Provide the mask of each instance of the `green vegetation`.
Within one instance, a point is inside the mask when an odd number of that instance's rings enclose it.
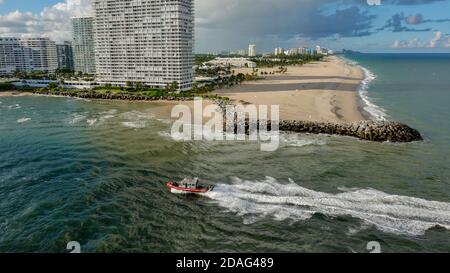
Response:
[[[13,74],[15,78],[23,79],[44,80],[77,80],[94,81],[94,75],[84,74],[80,72],[76,72],[66,69],[58,69],[53,73],[49,73],[46,71],[37,71],[25,72],[17,71]]]
[[[137,98],[143,99],[141,98],[166,99],[164,98],[180,99],[184,98],[187,99],[197,97],[201,97],[209,99],[213,99],[230,100],[228,98],[213,94],[207,94],[215,89],[215,85],[214,84],[198,88],[194,87],[194,90],[182,92],[176,91],[178,88],[178,83],[175,82],[169,85],[164,89],[157,89],[145,87],[144,85],[129,82],[126,87],[115,87],[110,85],[97,87],[91,90],[66,89],[56,84],[49,84],[48,87],[40,88],[23,87],[19,90],[42,94],[47,94],[50,92],[54,95],[68,95],[76,97],[79,96],[84,96],[88,93],[88,97],[94,98],[100,95],[128,96],[130,99]]]
[[[13,84],[9,83],[0,83],[0,92],[3,91],[9,91],[16,90],[16,88]]]
[[[203,63],[208,62],[215,59],[217,57],[216,55],[206,54],[196,54],[195,57],[195,64],[198,66],[202,65]]]
[[[294,55],[283,55],[272,57],[267,57],[250,59],[257,64],[257,67],[282,67],[292,65],[303,65],[310,62],[316,61],[320,61],[323,59],[323,55],[296,54]]]

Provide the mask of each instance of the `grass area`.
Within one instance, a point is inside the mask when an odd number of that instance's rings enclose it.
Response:
[[[292,55],[281,55],[273,57],[268,58],[262,57],[264,58],[256,58],[250,59],[256,63],[258,68],[265,68],[280,67],[292,65],[303,65],[311,62],[318,61],[322,61],[324,57],[323,55],[296,54]]]
[[[154,89],[142,90],[138,91],[134,89],[127,88],[113,87],[100,87],[93,90],[88,90],[66,89],[60,87],[56,88],[30,88],[25,87],[20,89],[22,91],[26,91],[38,94],[47,94],[50,92],[55,95],[59,94],[64,95],[72,94],[75,96],[88,93],[93,94],[100,94],[123,95],[133,97],[144,97],[161,99],[168,98],[187,98],[202,97],[206,99],[214,99],[229,100],[229,98],[203,92],[188,91],[184,92],[169,92],[161,89]]]

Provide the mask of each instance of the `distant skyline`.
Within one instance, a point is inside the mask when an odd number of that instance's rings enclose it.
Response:
[[[450,52],[450,0],[381,0],[381,6],[369,6],[366,0],[201,0],[195,0],[196,8],[196,52],[220,52],[226,50],[236,51],[240,49],[247,49],[249,44],[256,44],[258,52],[273,52],[275,47],[289,48],[293,47],[322,45],[337,50],[344,48],[368,52]],[[45,36],[60,42],[64,40],[71,40],[70,17],[91,15],[91,0],[0,0],[0,36]]]

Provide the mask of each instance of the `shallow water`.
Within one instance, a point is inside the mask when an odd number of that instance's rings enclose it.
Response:
[[[183,251],[200,252],[256,252],[367,252],[366,246],[369,241],[379,241],[384,252],[450,251],[450,231],[444,228],[450,226],[450,125],[445,122],[450,113],[445,99],[450,93],[450,77],[442,74],[450,72],[439,70],[441,81],[436,85],[431,81],[427,90],[399,90],[400,83],[408,78],[391,58],[384,62],[354,58],[377,76],[367,89],[373,102],[385,109],[390,118],[406,122],[425,133],[426,142],[405,144],[373,143],[342,137],[289,134],[282,134],[280,148],[274,152],[261,152],[259,142],[199,141],[184,141],[170,138],[170,122],[155,115],[152,104],[77,100],[64,98],[26,97],[1,97],[0,105],[0,251],[19,252],[27,251],[64,252],[68,241],[79,241],[86,252],[179,252]],[[188,197],[169,194],[163,182],[198,175],[204,182],[217,185],[216,191],[203,197]],[[422,75],[437,64],[422,63],[416,76]],[[383,71],[396,70],[400,77],[384,76]],[[443,228],[430,228],[437,224]]]

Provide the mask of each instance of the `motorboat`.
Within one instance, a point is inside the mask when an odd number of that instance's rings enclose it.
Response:
[[[214,186],[208,186],[199,184],[199,179],[197,178],[189,179],[191,178],[186,178],[179,182],[170,182],[166,183],[166,185],[170,190],[172,193],[177,194],[204,194],[213,190]]]

